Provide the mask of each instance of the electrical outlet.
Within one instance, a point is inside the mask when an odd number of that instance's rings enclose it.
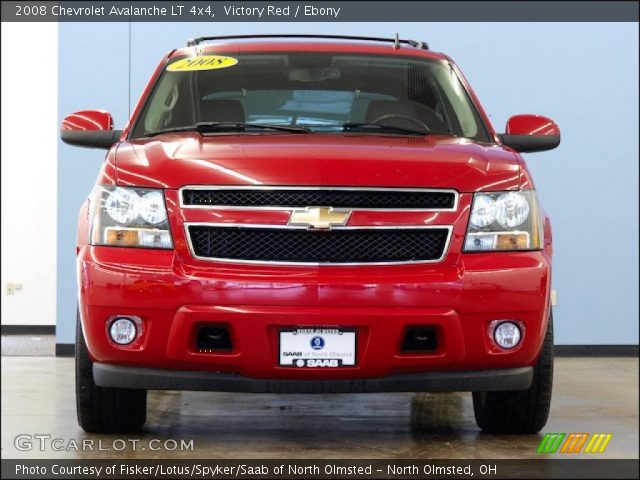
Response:
[[[20,283],[14,283],[10,282],[6,284],[6,294],[9,295],[13,295],[18,291],[22,290],[22,284]]]

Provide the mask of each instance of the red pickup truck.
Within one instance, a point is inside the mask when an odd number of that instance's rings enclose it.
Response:
[[[553,149],[561,142],[555,122],[535,114],[510,117],[504,134],[497,134],[461,72],[451,59],[414,40],[312,35],[201,37],[166,55],[157,67],[124,129],[116,131],[110,113],[90,109],[69,115],[61,125],[61,139],[69,144],[108,150],[94,189],[80,210],[77,243],[78,308],[76,364],[78,421],[89,432],[138,431],[145,423],[147,390],[193,390],[256,393],[322,393],[471,391],[479,428],[495,433],[536,432],[546,424],[551,399],[553,348],[550,296],[552,244],[550,221],[537,200],[532,178],[520,153]]]

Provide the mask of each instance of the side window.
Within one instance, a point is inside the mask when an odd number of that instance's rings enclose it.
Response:
[[[453,69],[449,68],[435,68],[434,75],[437,79],[440,86],[451,106],[454,111],[461,129],[464,137],[474,138],[479,134],[478,127],[478,122],[476,118],[476,114],[464,89]]]
[[[174,108],[175,108],[180,96],[178,85],[178,75],[165,75],[155,91],[152,99],[149,103],[150,107],[145,116],[144,127],[145,132],[155,131],[170,127],[174,124]]]

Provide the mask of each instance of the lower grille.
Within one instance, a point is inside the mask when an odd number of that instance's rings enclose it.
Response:
[[[222,259],[237,261],[318,264],[350,264],[395,263],[437,261],[443,258],[448,241],[450,232],[450,227],[416,228],[408,228],[396,227],[388,229],[356,228],[352,229],[340,228],[323,231],[301,229],[231,226],[190,225],[188,230],[194,255],[199,258]]]

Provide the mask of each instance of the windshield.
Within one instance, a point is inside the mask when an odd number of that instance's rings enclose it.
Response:
[[[265,53],[189,57],[172,60],[163,71],[132,130],[131,138],[143,137],[167,130],[187,130],[200,124],[227,123],[225,131],[234,130],[245,132],[280,133],[287,130],[256,128],[256,125],[300,127],[311,133],[358,132],[360,127],[365,133],[404,134],[410,132],[453,135],[489,143],[490,139],[479,115],[455,72],[445,61],[394,56],[348,54],[344,53],[269,52]]]

